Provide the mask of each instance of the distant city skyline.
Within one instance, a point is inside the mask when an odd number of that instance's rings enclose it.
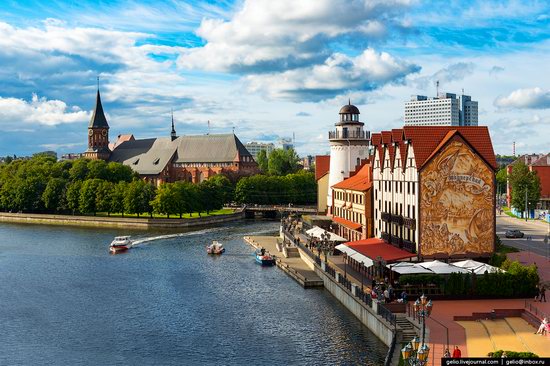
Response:
[[[359,107],[366,130],[375,132],[403,126],[404,104],[413,95],[436,95],[435,80],[440,80],[439,89],[457,94],[462,90],[479,102],[479,125],[488,125],[496,153],[511,155],[514,140],[517,154],[549,151],[546,137],[550,131],[550,75],[546,72],[550,47],[550,4],[543,1],[487,1],[435,3],[404,0],[380,1],[310,0],[297,1],[229,0],[212,3],[205,1],[151,1],[73,2],[5,1],[0,11],[0,155],[30,155],[38,151],[83,152],[86,148],[86,127],[94,107],[97,75],[113,140],[118,134],[133,133],[139,138],[170,136],[172,108],[178,134],[197,134],[210,133],[230,133],[233,128],[242,141],[274,142],[295,132],[295,148],[301,156],[325,153],[329,149],[328,134],[338,118],[338,109],[350,100]]]

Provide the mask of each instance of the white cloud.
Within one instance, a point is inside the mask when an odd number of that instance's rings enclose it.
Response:
[[[32,98],[29,102],[22,99],[12,98],[4,98],[0,97],[0,125],[2,128],[12,126],[21,126],[21,123],[26,124],[35,124],[51,126],[60,124],[85,122],[91,117],[91,113],[77,109],[68,107],[65,102],[58,100],[48,100],[44,97],[40,98],[34,93]]]
[[[269,97],[293,100],[310,100],[315,101],[327,99],[335,95],[351,90],[370,90],[390,82],[403,79],[407,75],[419,70],[419,66],[395,58],[385,52],[379,53],[372,49],[368,49],[356,57],[351,57],[338,53],[334,54],[325,60],[323,64],[291,70],[280,73],[251,75],[245,78],[249,89],[253,92],[260,92]]]
[[[505,109],[513,108],[524,109],[543,109],[550,108],[550,90],[544,90],[538,86],[534,88],[518,89],[507,96],[497,98],[494,103],[497,107]]]
[[[440,82],[440,86],[444,89],[448,84],[454,81],[458,81],[462,80],[473,73],[475,66],[472,62],[459,62],[458,63],[452,64],[445,68],[439,70],[433,74],[429,76],[423,76],[412,80],[413,85],[420,89],[425,89],[428,87],[432,87],[438,81]]]

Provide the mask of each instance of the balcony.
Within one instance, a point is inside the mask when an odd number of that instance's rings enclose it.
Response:
[[[403,221],[403,225],[407,228],[413,230],[417,229],[416,228],[416,220],[411,218],[404,218]]]
[[[392,222],[398,224],[396,225],[402,226],[403,224],[404,219],[402,215],[392,215],[391,220]]]
[[[399,248],[403,245],[402,244],[403,240],[399,237],[394,235],[390,235],[390,240],[392,245]]]
[[[382,221],[391,222],[391,214],[389,213],[383,212],[382,211],[381,216]]]
[[[402,240],[402,247],[403,249],[412,253],[416,253],[416,245],[414,242],[407,240]]]
[[[381,239],[389,243],[391,243],[390,234],[386,233],[387,232],[382,232],[381,235]]]
[[[336,130],[334,131],[329,131],[329,140],[343,140],[362,139],[366,139],[367,137],[365,131],[340,131]]]

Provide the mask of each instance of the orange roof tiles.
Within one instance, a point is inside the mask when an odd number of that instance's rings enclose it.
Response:
[[[372,133],[371,136],[371,143],[374,145],[379,145],[381,141],[381,134],[379,133]]]
[[[322,177],[329,172],[330,164],[330,155],[317,155],[315,158],[315,177],[316,181],[320,179]]]
[[[381,154],[381,143],[386,144],[390,142],[388,139],[393,139],[393,136],[398,136],[399,130],[403,131],[404,139],[411,142],[413,148],[417,167],[421,168],[427,160],[439,150],[451,137],[457,133],[467,141],[475,150],[493,169],[497,168],[496,158],[494,152],[489,132],[487,126],[405,126],[401,129],[395,129],[391,131],[385,131],[381,132],[381,141],[376,145],[374,140],[372,145],[377,146]],[[403,159],[405,158],[406,146],[404,143],[400,143],[401,153]],[[394,153],[390,145],[389,148],[390,157],[393,159]]]
[[[363,192],[371,188],[372,184],[372,180],[371,165],[366,163],[356,174],[351,177],[344,180],[332,186],[332,188],[346,189]]]

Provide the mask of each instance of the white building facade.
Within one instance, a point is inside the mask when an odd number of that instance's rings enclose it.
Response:
[[[440,93],[436,98],[429,98],[425,96],[417,95],[411,96],[411,100],[405,103],[404,125],[409,126],[478,126],[478,101],[472,101],[470,96],[464,95],[457,98],[456,94],[450,93]]]
[[[329,185],[327,194],[328,214],[332,213],[332,192],[331,187],[349,177],[351,172],[360,165],[361,161],[368,158],[369,154],[369,142],[370,136],[369,132],[363,129],[364,123],[359,121],[359,109],[350,103],[339,110],[340,120],[335,125],[335,131],[329,131],[330,153]]]
[[[266,143],[256,142],[252,141],[254,142],[249,142],[245,144],[245,146],[249,153],[253,156],[254,160],[257,160],[257,157],[261,150],[262,151],[266,151],[267,155],[268,155],[273,151],[275,147],[273,143]]]

